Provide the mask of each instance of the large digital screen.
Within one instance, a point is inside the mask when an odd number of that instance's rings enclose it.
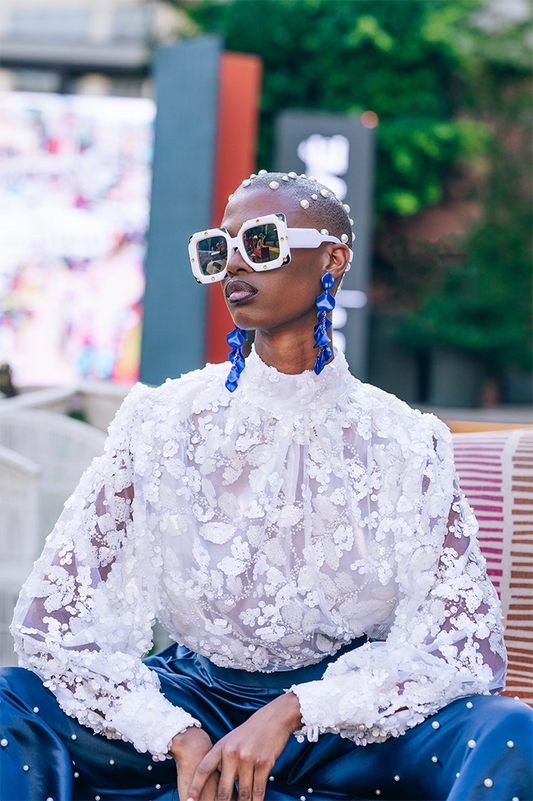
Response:
[[[138,377],[144,282],[143,264],[148,217],[155,104],[150,99],[59,95],[46,93],[0,92],[0,360],[10,363],[15,386],[64,385],[82,378],[132,382]]]

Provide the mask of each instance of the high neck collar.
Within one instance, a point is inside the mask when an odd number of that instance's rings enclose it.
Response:
[[[349,371],[345,356],[336,349],[335,357],[318,376],[311,369],[299,374],[285,374],[272,367],[265,364],[257,354],[254,346],[250,355],[246,360],[246,367],[240,376],[238,389],[251,403],[275,414],[296,414],[306,411],[329,406],[335,403],[346,393],[350,381],[355,380]]]

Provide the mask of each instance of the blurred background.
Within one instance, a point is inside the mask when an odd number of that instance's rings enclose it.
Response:
[[[533,261],[532,238],[533,18],[530,0],[262,0],[145,2],[133,0],[3,0],[0,13],[0,360],[10,365],[12,383],[20,387],[62,385],[84,378],[130,383],[139,376],[146,243],[157,92],[154,67],[160,47],[218,34],[223,51],[256,55],[261,61],[260,113],[252,168],[276,168],[280,165],[279,120],[285,110],[328,112],[361,120],[375,135],[365,160],[376,158],[366,205],[370,235],[358,308],[366,304],[363,327],[352,331],[364,351],[351,359],[355,373],[414,404],[457,407],[533,404]],[[188,110],[188,125],[193,128],[206,110],[200,99]],[[180,292],[194,294],[198,289],[185,278]],[[170,359],[171,375],[190,368]],[[351,332],[336,321],[341,343]],[[191,60],[185,72],[202,69]],[[183,263],[185,250],[173,257]]]
[[[13,384],[22,388],[71,383],[84,378],[130,383],[139,376],[145,257],[157,88],[153,67],[160,47],[218,34],[223,51],[256,55],[262,71],[253,169],[279,167],[279,118],[287,109],[349,115],[373,130],[369,233],[365,287],[364,330],[353,331],[365,348],[352,367],[357,374],[413,404],[464,408],[530,405],[531,401],[531,55],[533,40],[529,0],[229,0],[154,2],[115,0],[4,0],[0,10],[0,201],[2,212],[0,240],[0,360],[10,364]],[[194,128],[207,110],[200,97],[188,111],[188,126]],[[190,364],[180,364],[179,354],[166,365],[168,374],[179,375]],[[195,291],[185,271],[183,293]],[[184,247],[174,260],[186,262]]]
[[[4,0],[0,7],[0,610],[0,665],[15,662],[8,626],[19,589],[63,505],[92,458],[102,450],[106,429],[130,385],[138,379],[154,384],[227,356],[225,335],[232,327],[219,287],[198,287],[190,273],[186,243],[191,232],[220,224],[228,194],[253,171],[276,169],[314,174],[350,205],[356,234],[354,267],[343,283],[333,321],[333,336],[355,375],[449,421],[466,421],[473,426],[521,426],[532,422],[532,13],[531,0],[28,0]]]

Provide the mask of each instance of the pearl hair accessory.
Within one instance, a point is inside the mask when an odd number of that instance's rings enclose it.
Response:
[[[251,184],[251,180],[249,179],[244,179],[242,182],[242,186],[246,187],[250,185]]]
[[[317,181],[316,177],[312,175],[310,175],[309,174],[308,179],[312,181]]]
[[[250,179],[255,179],[253,178],[257,177],[255,173],[253,173],[250,175]]]
[[[259,171],[258,175],[263,175],[267,174],[267,170],[263,170],[265,169]]]
[[[300,177],[304,179],[308,178],[306,177],[308,176],[304,173],[300,174]]]
[[[228,201],[232,199],[230,198],[232,198],[234,193],[231,193],[228,197]]]
[[[314,201],[318,200],[318,196],[316,194],[312,194],[311,197],[312,200]]]
[[[352,242],[354,242],[356,238],[356,236],[354,232],[352,232]]]
[[[341,236],[341,242],[346,243],[348,242],[348,235],[344,233]]]
[[[328,229],[324,228],[319,232],[323,235],[328,237],[329,233]]]
[[[323,198],[328,198],[330,193],[329,192],[329,191],[325,189],[321,189],[323,190],[320,190],[320,193]]]
[[[304,209],[308,209],[310,204],[308,203],[310,202],[306,199],[302,199],[300,202],[300,206]]]
[[[347,214],[351,213],[350,212],[350,206],[347,204],[343,204],[343,207]]]
[[[349,218],[349,222],[352,227],[354,223],[354,222],[352,218]]]
[[[296,179],[298,177],[296,173],[292,171],[288,173],[288,177],[294,179]]]
[[[282,179],[284,182],[288,182],[289,178],[288,175],[284,175],[283,174]]]
[[[270,181],[269,187],[270,189],[275,190],[279,189],[279,183],[276,181],[272,181],[271,183]]]

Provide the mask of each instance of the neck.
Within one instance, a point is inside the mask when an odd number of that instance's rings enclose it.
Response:
[[[316,321],[316,313],[311,318],[311,326],[306,319],[296,332],[292,325],[290,330],[285,329],[276,331],[257,329],[255,337],[255,350],[263,362],[282,373],[294,375],[313,369],[318,351],[314,349],[313,328]]]

